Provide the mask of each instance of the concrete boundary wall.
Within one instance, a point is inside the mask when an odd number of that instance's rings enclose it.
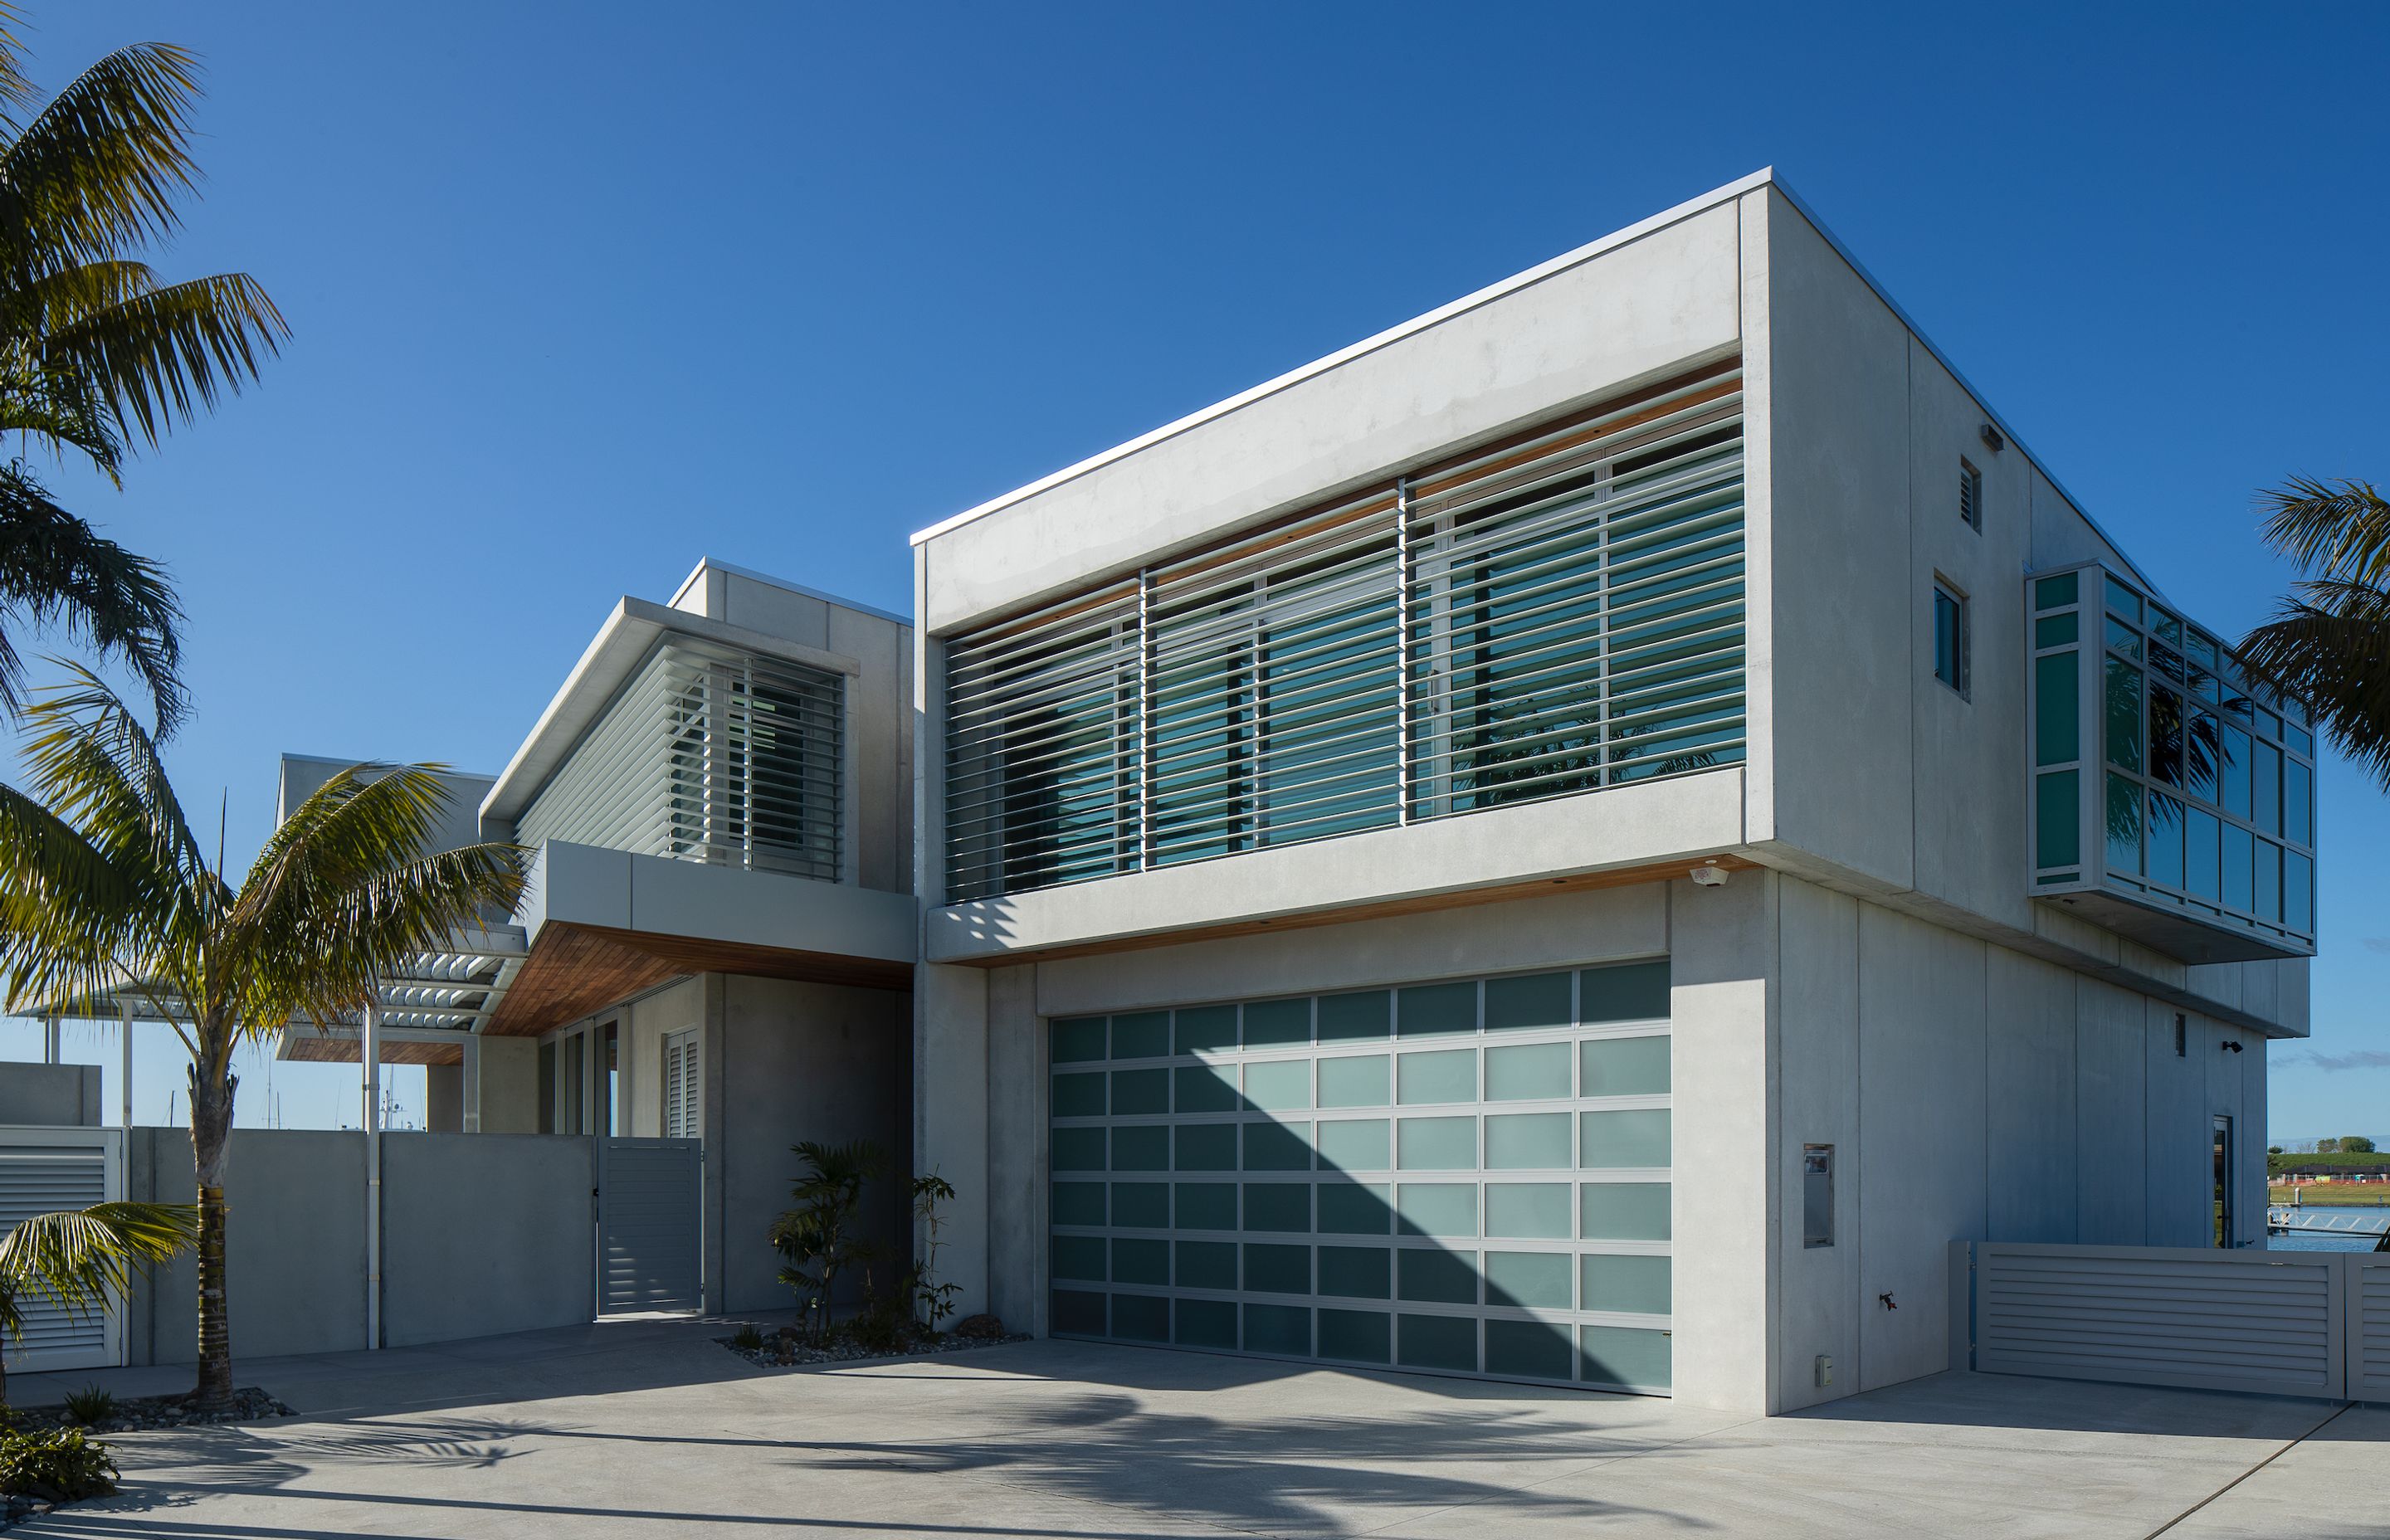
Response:
[[[593,1146],[586,1137],[405,1133],[384,1135],[382,1345],[397,1347],[588,1321],[594,1303]],[[366,1137],[361,1132],[237,1129],[231,1138],[227,1277],[236,1376],[243,1360],[366,1349]],[[197,1357],[196,1269],[188,1253],[135,1285],[127,1307],[126,1357],[134,1365],[193,1363]],[[187,1133],[173,1128],[135,1128],[128,1138],[126,1190],[131,1199],[189,1203],[196,1196]]]

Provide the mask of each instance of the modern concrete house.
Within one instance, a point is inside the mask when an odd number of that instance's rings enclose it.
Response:
[[[1780,1412],[1949,1365],[1953,1239],[2243,1247],[2262,1238],[2266,1038],[2305,1034],[2314,924],[2313,740],[2304,708],[2255,689],[1770,173],[1661,214],[937,525],[917,536],[919,969],[913,995],[916,1161],[964,1189],[946,1266],[977,1307],[1044,1334],[1660,1392],[1752,1412]]]

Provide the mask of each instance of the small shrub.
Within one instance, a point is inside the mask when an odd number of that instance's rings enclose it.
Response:
[[[114,1493],[119,1471],[107,1445],[78,1428],[0,1434],[0,1491],[60,1504]]]
[[[749,1323],[741,1326],[732,1339],[734,1345],[743,1352],[758,1352],[764,1347],[765,1339],[752,1324]]]
[[[85,1426],[95,1426],[112,1418],[117,1410],[117,1401],[111,1392],[95,1384],[69,1394],[64,1401],[68,1416],[73,1422]]]

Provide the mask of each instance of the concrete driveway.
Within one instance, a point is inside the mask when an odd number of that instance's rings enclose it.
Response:
[[[300,1407],[298,1418],[244,1428],[123,1435],[124,1495],[33,1522],[22,1534],[161,1539],[310,1540],[321,1536],[928,1536],[1368,1535],[1432,1537],[1646,1535],[2253,1536],[2296,1534],[2307,1540],[2390,1534],[2390,1412],[2317,1403],[1956,1374],[1857,1397],[1818,1414],[1763,1420],[1707,1414],[1662,1401],[1391,1375],[1344,1373],[1223,1357],[1060,1342],[1024,1343],[938,1359],[804,1371],[757,1370],[710,1341],[718,1326],[638,1321],[389,1353],[249,1363],[240,1374]],[[187,1386],[186,1371],[130,1370],[92,1377],[128,1393]],[[13,1398],[29,1405],[60,1388],[18,1376]]]

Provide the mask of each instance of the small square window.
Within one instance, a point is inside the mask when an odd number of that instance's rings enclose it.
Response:
[[[1934,677],[1964,697],[1970,694],[1970,605],[1967,598],[1951,586],[1937,581],[1933,591]]]
[[[1960,481],[1960,511],[1962,520],[1980,533],[1983,526],[1983,490],[1980,471],[1962,456]]]

